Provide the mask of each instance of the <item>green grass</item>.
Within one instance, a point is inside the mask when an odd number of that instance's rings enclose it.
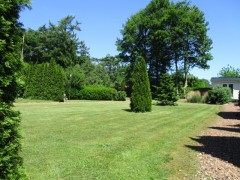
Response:
[[[23,152],[24,164],[30,179],[140,179],[174,179],[181,178],[194,172],[197,166],[196,153],[184,146],[193,144],[189,137],[193,137],[197,135],[215,119],[219,107],[207,105],[182,103],[177,106],[167,107],[153,106],[153,111],[149,113],[132,113],[128,111],[129,107],[129,102],[113,102],[79,101],[72,104],[68,103],[52,104],[28,104],[24,105],[20,104],[16,104],[16,109],[21,110],[22,116]]]
[[[54,102],[51,100],[43,100],[29,99],[21,98],[17,98],[15,102],[16,103],[41,103],[45,102],[43,103],[48,102]]]

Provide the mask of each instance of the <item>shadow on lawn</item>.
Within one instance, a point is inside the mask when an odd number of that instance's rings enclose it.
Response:
[[[240,167],[240,138],[236,137],[229,137],[211,136],[200,136],[202,137],[194,138],[190,138],[193,140],[203,145],[204,146],[193,146],[187,145],[185,146],[196,151],[204,153],[209,154],[214,157],[216,157],[225,161],[227,161],[238,167]]]
[[[131,109],[121,109],[124,111],[128,112],[132,112]]]

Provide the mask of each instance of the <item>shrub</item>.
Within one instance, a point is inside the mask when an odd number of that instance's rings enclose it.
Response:
[[[69,99],[76,99],[80,98],[78,96],[79,92],[85,85],[85,76],[79,64],[77,64],[77,65],[69,67],[66,69],[65,70],[65,90],[66,94]]]
[[[188,93],[186,98],[187,100],[187,102],[194,103],[201,103],[201,99],[202,99],[200,94],[196,92],[192,91]]]
[[[118,101],[126,101],[126,97],[127,95],[125,91],[117,91],[117,92],[113,94],[113,100]]]
[[[209,91],[208,102],[212,104],[222,104],[229,103],[231,100],[232,95],[231,90],[227,87],[221,87],[219,86],[213,89],[214,90]]]
[[[132,75],[132,91],[130,101],[131,99],[130,107],[133,112],[144,112],[151,111],[152,107],[152,97],[150,88],[150,84],[147,71],[146,64],[144,59],[141,59],[137,61],[137,62]]]
[[[81,90],[80,89],[79,95],[80,99],[91,100],[113,100],[113,95],[117,93],[117,90],[112,88],[105,87],[93,86],[90,86],[86,87]]]
[[[194,103],[206,103],[208,98],[208,92],[201,93],[201,92],[197,90],[195,91],[190,91],[187,95],[186,97],[187,101],[187,102]]]
[[[162,74],[160,78],[160,83],[159,87],[157,87],[157,100],[159,105],[175,105],[175,103],[178,99],[178,98],[176,90],[173,79],[172,78],[169,74],[165,73],[166,74]]]

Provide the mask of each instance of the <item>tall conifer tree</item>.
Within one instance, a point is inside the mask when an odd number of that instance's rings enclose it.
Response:
[[[132,111],[135,112],[146,112],[151,111],[152,107],[152,99],[150,87],[150,84],[147,71],[145,60],[142,58],[140,59],[138,59],[132,75],[132,86],[131,101],[130,106]]]
[[[0,25],[1,29],[0,34],[0,179],[20,179],[25,177],[22,168],[22,158],[18,155],[21,148],[19,130],[19,122],[20,124],[19,112],[13,110],[12,108],[14,100],[17,95],[17,81],[18,73],[21,68],[22,63],[21,58],[21,48],[22,32],[21,25],[18,21],[20,11],[29,4],[29,0],[0,0]]]
[[[177,95],[175,86],[174,81],[170,75],[166,73],[160,76],[160,84],[158,88],[157,86],[157,96],[158,104],[161,105],[174,105],[177,100],[178,100],[178,96]]]

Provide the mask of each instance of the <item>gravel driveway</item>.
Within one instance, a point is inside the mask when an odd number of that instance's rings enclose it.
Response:
[[[200,167],[199,171],[197,175],[197,179],[218,179],[225,180],[229,179],[234,180],[240,180],[240,111],[239,107],[232,104],[223,105],[223,111],[218,114],[219,118],[215,124],[206,131],[202,133],[199,137],[192,139],[200,144],[200,146],[192,146],[191,148],[199,152]]]

